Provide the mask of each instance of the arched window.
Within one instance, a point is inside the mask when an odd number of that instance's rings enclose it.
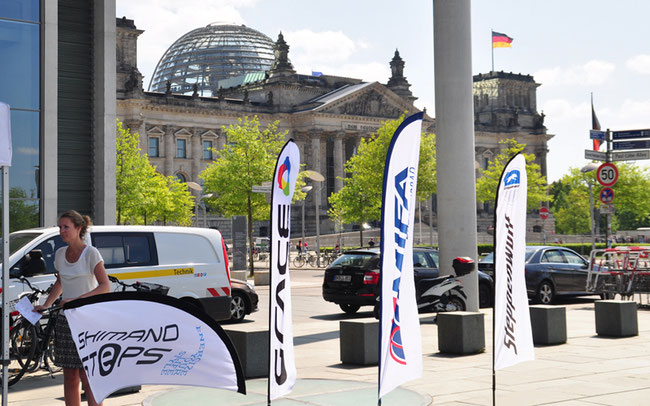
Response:
[[[181,182],[186,183],[187,181],[185,175],[184,175],[180,172],[176,174],[177,179]]]

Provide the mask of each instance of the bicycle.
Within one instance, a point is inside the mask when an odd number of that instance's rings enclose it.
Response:
[[[121,286],[121,291],[124,292],[128,288],[133,288],[135,291],[149,293],[156,293],[164,295],[167,295],[170,287],[154,283],[144,282],[135,282],[131,284],[126,283],[111,275],[107,275],[110,281]],[[115,289],[118,290],[119,286]]]
[[[301,268],[305,265],[307,261],[305,253],[302,252],[302,251],[298,253],[298,255],[294,258],[293,263],[294,267],[299,268]]]

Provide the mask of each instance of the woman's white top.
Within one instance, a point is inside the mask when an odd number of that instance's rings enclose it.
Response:
[[[54,264],[55,268],[59,273],[62,289],[62,299],[74,299],[96,288],[98,284],[94,274],[94,270],[97,264],[104,261],[97,249],[90,245],[86,245],[82,253],[77,261],[73,263],[67,261],[65,254],[68,247],[61,247],[56,251]]]

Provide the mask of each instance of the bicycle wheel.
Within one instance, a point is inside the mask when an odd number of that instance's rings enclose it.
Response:
[[[317,257],[313,255],[310,255],[307,260],[309,265],[312,267],[314,267],[316,264]]]
[[[299,256],[295,258],[294,259],[293,263],[296,268],[300,268],[304,266],[305,264],[305,259],[303,256]]]
[[[18,382],[28,369],[32,362],[35,354],[36,346],[36,330],[31,324],[18,322],[10,332],[10,363],[8,367],[8,385],[10,386]]]

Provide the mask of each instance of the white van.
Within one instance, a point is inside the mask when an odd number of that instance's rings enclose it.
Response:
[[[170,287],[168,295],[190,301],[203,309],[216,320],[230,320],[231,287],[225,245],[219,231],[213,229],[157,226],[91,226],[86,238],[101,254],[108,274],[128,283],[139,281],[156,283]],[[57,249],[65,245],[61,239],[57,227],[18,231],[10,234],[10,283],[8,300],[13,300],[29,288],[17,279],[21,275],[27,277],[31,283],[45,289],[55,281],[54,256]]]

